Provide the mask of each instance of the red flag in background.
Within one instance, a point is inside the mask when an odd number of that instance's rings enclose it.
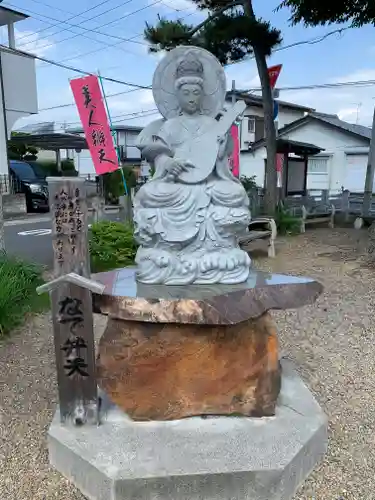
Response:
[[[275,87],[282,68],[282,65],[280,64],[268,68],[268,72],[270,83],[270,84],[272,91]]]

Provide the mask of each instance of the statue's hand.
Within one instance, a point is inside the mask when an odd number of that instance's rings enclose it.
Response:
[[[219,159],[223,159],[225,155],[227,146],[228,136],[226,133],[224,136],[219,136],[218,138],[219,148],[218,155]]]
[[[166,167],[167,175],[168,178],[173,180],[174,179],[179,176],[182,172],[186,171],[190,168],[195,168],[193,167],[195,166],[188,162],[182,160],[176,159],[171,159],[171,160]]]

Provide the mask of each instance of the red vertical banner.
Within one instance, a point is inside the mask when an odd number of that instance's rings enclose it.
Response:
[[[282,187],[282,176],[284,160],[284,154],[282,154],[278,153],[276,156],[276,161],[277,181],[277,187]]]
[[[234,124],[231,128],[231,134],[233,142],[233,151],[231,156],[230,159],[229,158],[232,173],[235,177],[239,178],[240,172],[239,173],[240,157],[240,153],[239,132],[239,128],[238,126]]]
[[[98,77],[94,75],[71,80],[70,83],[84,132],[96,173],[99,175],[117,170],[119,166],[116,152],[100,87]]]
[[[280,64],[268,68],[268,72],[270,83],[271,89],[274,89],[275,87],[282,68],[282,65]]]

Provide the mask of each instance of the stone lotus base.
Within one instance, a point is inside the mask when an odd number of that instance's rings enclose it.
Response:
[[[166,422],[133,422],[118,408],[110,407],[103,417],[103,424],[98,427],[85,426],[81,427],[61,426],[57,413],[49,431],[49,451],[51,464],[75,485],[91,500],[290,500],[299,486],[303,482],[326,451],[327,437],[327,423],[324,415],[308,389],[294,371],[289,362],[282,361],[282,387],[275,417],[257,418],[226,417],[204,418],[198,417]]]
[[[109,318],[106,330],[100,341],[98,362],[98,384],[118,406],[134,420],[168,420],[197,415],[224,415],[237,414],[262,417],[274,415],[276,403],[280,388],[280,369],[276,328],[268,312],[260,317],[229,326],[149,323]]]

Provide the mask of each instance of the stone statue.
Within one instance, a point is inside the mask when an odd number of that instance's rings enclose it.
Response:
[[[224,70],[216,58],[206,50],[195,47],[178,47],[167,54],[158,65],[153,80],[153,96],[163,118],[147,125],[138,137],[137,146],[155,171],[151,180],[141,187],[134,199],[135,236],[140,245],[136,258],[138,267],[137,280],[142,283],[176,285],[189,284],[233,284],[245,282],[249,276],[250,260],[249,255],[238,247],[238,238],[246,232],[250,217],[248,197],[240,181],[231,174],[229,162],[232,146],[229,130],[233,122],[246,107],[242,101],[225,110],[226,80]]]

